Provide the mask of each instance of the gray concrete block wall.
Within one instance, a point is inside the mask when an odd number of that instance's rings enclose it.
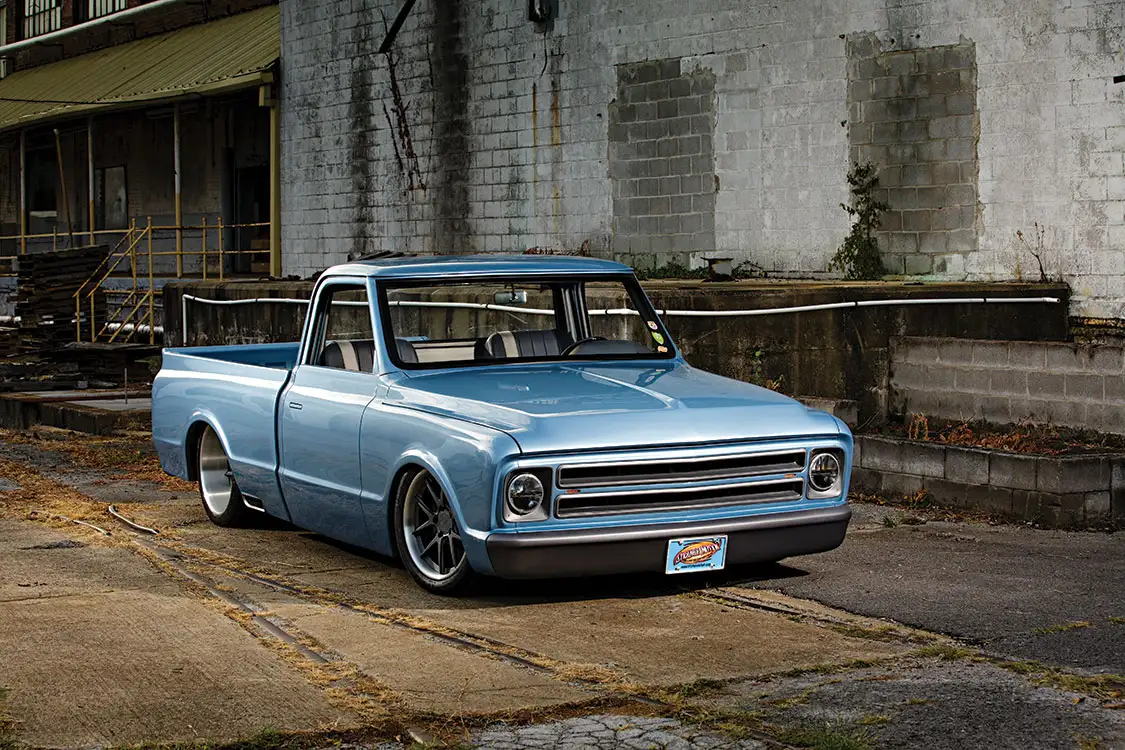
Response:
[[[977,84],[975,45],[971,42],[921,49],[886,49],[875,34],[856,35],[848,40],[850,151],[852,162],[870,162],[878,166],[881,189],[877,195],[891,207],[883,219],[882,245],[886,269],[894,274],[927,275],[965,267],[966,258],[977,249],[976,219],[978,163],[975,137],[978,129],[976,101]]]
[[[864,126],[850,112],[848,38],[876,36],[883,54],[937,64],[938,50],[952,49],[951,70],[964,70],[957,49],[974,48],[976,127],[970,139],[960,113],[970,106],[967,82],[931,76],[950,89],[943,99],[947,114],[927,120],[926,140],[943,140],[947,154],[899,177],[901,182],[930,180],[925,207],[899,208],[918,246],[899,249],[903,269],[943,279],[1039,279],[1037,252],[1051,278],[1061,276],[1075,285],[1075,314],[1105,317],[1125,316],[1125,128],[1119,107],[1125,90],[1109,83],[1121,67],[1114,43],[1125,22],[1116,3],[1033,5],[1018,0],[909,2],[870,0],[828,5],[807,0],[770,4],[735,4],[713,0],[624,0],[614,3],[558,3],[559,16],[545,35],[527,21],[525,5],[497,0],[417,5],[395,43],[394,63],[376,52],[385,32],[382,16],[393,17],[401,7],[397,0],[282,0],[283,229],[286,273],[308,274],[357,252],[381,250],[518,250],[536,247],[610,253],[615,240],[614,179],[610,173],[610,110],[618,96],[618,67],[679,58],[681,75],[702,71],[714,76],[714,248],[698,248],[693,257],[720,254],[753,261],[776,275],[819,275],[847,232],[845,177],[852,154],[851,129]],[[443,98],[461,61],[464,99],[452,108]],[[920,120],[903,118],[897,138],[921,138]],[[450,205],[464,210],[456,225],[448,223]]]
[[[694,253],[715,248],[715,201],[713,148],[715,76],[705,69],[683,72],[680,58],[617,66],[618,96],[609,109],[609,167],[613,188],[613,236],[611,248],[616,257],[639,268],[659,266],[674,262],[688,267]]]
[[[896,438],[857,434],[852,477],[852,491],[875,494],[892,499],[925,491],[925,500],[944,506],[979,511],[1058,528],[1122,526],[1125,522],[1125,456],[1114,454],[1063,457],[1020,454]]]
[[[893,340],[891,354],[891,385],[897,409],[906,414],[922,414],[945,419],[983,420],[1000,423],[1030,421],[1125,435],[1125,348],[1120,345],[1081,345],[1059,342],[999,342],[958,339],[909,337]]]

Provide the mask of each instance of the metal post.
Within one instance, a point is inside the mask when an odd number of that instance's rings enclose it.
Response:
[[[68,247],[74,248],[74,236],[69,201],[69,196],[66,183],[61,144],[61,138],[59,130],[54,128],[57,160],[59,172],[60,189],[63,200],[68,232]]]
[[[95,187],[94,146],[93,127],[94,119],[91,115],[87,122],[88,179],[88,208],[89,230],[89,241],[91,246],[96,245],[95,226]]]
[[[173,112],[174,140],[174,191],[176,234],[176,258],[177,278],[183,278],[183,250],[181,172],[181,129],[179,104],[175,104]]]
[[[21,129],[19,141],[19,163],[20,179],[19,189],[20,211],[20,254],[26,254],[27,250],[27,215],[26,192],[26,131]]]
[[[281,239],[281,205],[280,194],[281,186],[280,163],[280,114],[278,105],[275,99],[270,107],[270,275],[275,278],[280,278],[282,274]]]
[[[150,344],[154,344],[154,332],[155,328],[154,313],[154,298],[155,294],[154,283],[154,267],[153,244],[153,238],[151,230],[151,219],[148,237],[148,261],[149,311],[148,315],[149,319],[149,332]]]
[[[224,278],[224,229],[222,216],[218,217],[218,246],[219,268],[219,278],[221,282]]]
[[[208,277],[207,260],[207,224],[206,217],[202,217],[202,279],[206,281]]]

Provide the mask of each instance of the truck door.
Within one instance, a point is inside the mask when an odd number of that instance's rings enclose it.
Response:
[[[372,315],[366,279],[330,279],[321,285],[312,306],[301,357],[278,404],[278,425],[281,486],[294,524],[358,546],[370,547],[360,501],[361,481],[359,450],[360,423],[365,409],[373,399],[377,383],[372,373],[374,352]]]

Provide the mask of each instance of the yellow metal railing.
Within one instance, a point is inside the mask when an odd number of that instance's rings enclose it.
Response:
[[[155,226],[149,216],[144,226],[138,226],[134,220],[127,229],[102,231],[93,234],[121,235],[110,252],[93,273],[74,293],[76,342],[84,341],[83,308],[88,308],[88,341],[128,342],[147,327],[149,343],[155,343],[156,295],[155,276],[168,277],[174,274],[157,273],[156,264],[161,257],[177,257],[175,278],[185,278],[184,259],[198,257],[201,278],[209,279],[211,262],[217,260],[217,279],[226,279],[226,257],[242,255],[268,255],[268,249],[230,249],[226,247],[224,232],[234,229],[269,228],[269,223],[225,224],[220,217],[216,224],[209,224],[205,218],[195,226]],[[181,236],[185,233],[199,232],[198,249],[177,241],[177,250],[163,251],[153,249],[157,233]],[[99,293],[120,298],[113,307],[108,304],[102,325],[98,328],[97,297]],[[116,290],[103,288],[110,277],[131,279],[130,288]],[[52,237],[54,249],[58,249],[57,235],[16,235],[0,239],[31,239]],[[217,232],[217,241],[211,250],[208,240],[210,232]],[[10,258],[19,256],[0,256],[0,261]]]

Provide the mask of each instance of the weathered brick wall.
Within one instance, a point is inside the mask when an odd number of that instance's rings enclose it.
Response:
[[[282,0],[283,217],[286,273],[309,274],[351,255],[383,250],[475,251],[559,248],[656,261],[679,251],[749,260],[776,274],[819,274],[846,233],[847,168],[869,131],[894,206],[884,247],[894,270],[947,279],[1040,279],[1038,254],[1046,275],[1074,283],[1077,314],[1125,317],[1125,124],[1121,117],[1125,87],[1115,87],[1125,10],[1121,3],[1078,3],[863,0],[839,5],[803,0],[770,4],[733,4],[716,0],[635,0],[558,4],[561,14],[544,34],[527,20],[525,3],[467,0],[417,4],[389,56],[376,53],[399,0]],[[641,153],[653,134],[682,127],[679,96],[644,88],[645,101],[630,102],[632,72],[678,61],[677,80],[705,75],[715,84],[700,113],[711,113],[710,164],[663,164],[659,147],[647,168],[621,148]],[[619,201],[642,200],[660,208],[668,198],[668,224]],[[712,196],[690,192],[683,183],[711,176]],[[875,143],[875,126],[894,100],[902,119],[884,120]],[[634,110],[635,122],[622,116],[631,104],[656,104],[656,112]]]
[[[945,338],[907,337],[893,341],[891,352],[891,386],[898,409],[905,413],[920,413],[947,419],[982,419],[1004,424],[1025,420],[1125,434],[1125,347],[1118,345],[1079,345],[1060,342],[1000,342]]]

